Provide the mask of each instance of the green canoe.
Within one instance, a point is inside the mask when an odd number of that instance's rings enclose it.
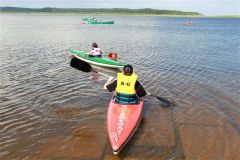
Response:
[[[114,24],[114,21],[88,21],[89,24]]]
[[[101,67],[116,68],[120,68],[124,66],[125,64],[118,61],[115,61],[107,58],[101,57],[103,58],[95,57],[91,57],[87,55],[89,53],[87,52],[81,51],[74,49],[70,49],[72,48],[68,49],[69,52],[77,58],[84,61],[94,65],[103,66]]]
[[[84,18],[81,20],[86,21],[93,21],[93,18]]]

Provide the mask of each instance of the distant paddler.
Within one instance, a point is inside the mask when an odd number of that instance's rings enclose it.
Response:
[[[193,22],[191,20],[187,20],[187,21],[182,22],[182,24],[189,25],[191,25]]]

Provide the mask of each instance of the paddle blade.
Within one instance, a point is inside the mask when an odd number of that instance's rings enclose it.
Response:
[[[165,98],[153,95],[151,93],[147,92],[147,94],[158,99],[158,100],[162,102],[164,108],[170,107],[172,104],[170,101]]]
[[[166,99],[161,97],[155,96],[159,101],[163,102],[163,106],[166,107],[170,107],[171,106],[171,102]]]
[[[108,52],[108,57],[111,59],[113,55],[113,53],[111,51],[109,54]]]
[[[81,60],[74,57],[74,59],[73,57],[70,63],[70,66],[81,71],[86,72],[91,72],[92,70],[92,68],[90,64],[86,62]]]
[[[108,58],[113,60],[117,61],[118,57],[118,55],[119,54],[115,53],[110,52],[108,55]]]

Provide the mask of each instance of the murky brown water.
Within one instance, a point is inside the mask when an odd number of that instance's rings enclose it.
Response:
[[[190,26],[184,26],[179,23],[186,19],[180,18],[146,17],[100,17],[104,19],[113,19],[116,23],[112,25],[80,25],[81,16],[18,15],[11,15],[1,14],[0,69],[1,73],[0,98],[0,160],[88,160],[92,159],[113,160],[123,159],[130,160],[136,159],[171,160],[238,160],[240,156],[240,82],[239,23],[239,19],[193,19],[194,24]],[[111,93],[107,93],[102,90],[103,85],[106,80],[103,76],[98,83],[91,80],[91,74],[83,73],[71,68],[69,64],[69,59],[66,49],[70,47],[87,50],[93,42],[98,42],[100,46],[105,52],[114,51],[119,53],[121,60],[132,64],[146,89],[156,95],[166,97],[174,101],[175,106],[170,108],[162,108],[161,103],[152,97],[145,97],[143,118],[137,131],[128,144],[118,156],[113,156],[108,139],[106,124],[106,115]],[[114,76],[113,72],[107,74]]]

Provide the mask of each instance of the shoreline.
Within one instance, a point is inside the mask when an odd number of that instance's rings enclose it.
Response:
[[[11,15],[9,14],[16,15],[41,15],[58,16],[149,16],[167,17],[171,17],[188,18],[230,18],[240,18],[240,15],[222,16],[214,16],[196,15],[178,15],[160,14],[127,14],[129,13],[123,14],[115,14],[101,13],[103,14],[95,13],[90,14],[86,13],[53,13],[47,12],[49,13],[43,12],[23,12],[19,13],[11,12],[0,12],[0,14],[6,14]]]

